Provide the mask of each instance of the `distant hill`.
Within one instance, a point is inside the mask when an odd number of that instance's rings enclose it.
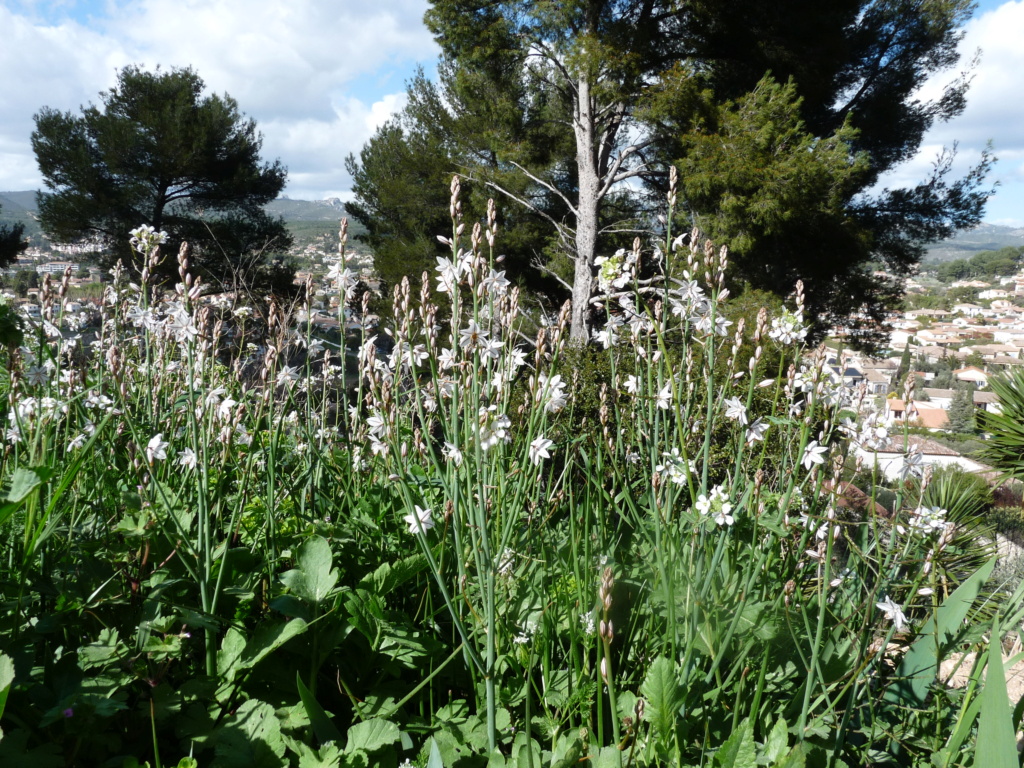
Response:
[[[924,261],[935,263],[969,258],[980,252],[996,250],[1009,246],[1015,247],[1024,246],[1024,229],[984,223],[973,229],[960,233],[953,238],[929,246]]]
[[[335,236],[341,218],[348,215],[343,202],[337,198],[315,201],[294,200],[284,196],[268,204],[265,209],[269,214],[281,216],[288,225],[298,245]],[[974,229],[928,247],[925,262],[941,262],[970,257],[982,251],[995,250],[1007,246],[1024,246],[1024,229],[984,223]],[[0,192],[0,222],[20,222],[24,224],[29,237],[40,235],[40,228],[34,217],[36,210],[35,191]],[[365,230],[356,222],[350,221],[350,242]]]
[[[272,215],[282,217],[299,244],[314,240],[319,236],[336,234],[341,218],[348,216],[341,199],[335,198],[319,201],[306,201],[280,198],[265,206],[265,210]],[[0,223],[24,223],[27,237],[40,236],[41,230],[35,218],[37,211],[35,190],[0,192]],[[350,222],[350,237],[365,231],[356,222]]]

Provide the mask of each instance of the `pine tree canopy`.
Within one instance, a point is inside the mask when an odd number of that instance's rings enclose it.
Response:
[[[697,227],[731,250],[734,277],[745,286],[787,295],[798,278],[807,285],[808,308],[820,331],[839,323],[850,328],[853,343],[868,347],[880,339],[880,319],[899,294],[900,281],[922,258],[924,245],[979,222],[988,192],[983,183],[993,160],[987,152],[965,176],[953,178],[954,147],[937,157],[932,173],[911,189],[877,189],[881,176],[917,154],[928,128],[963,111],[970,74],[954,75],[937,100],[921,100],[916,91],[927,77],[952,69],[971,4],[966,0],[844,0],[833,2],[741,0],[680,2],[576,0],[556,3],[434,0],[424,19],[443,51],[436,84],[420,75],[409,84],[409,104],[398,119],[381,130],[349,165],[356,180],[354,213],[369,228],[371,244],[390,243],[398,250],[380,256],[396,272],[402,243],[417,243],[416,259],[438,255],[433,238],[447,227],[435,217],[385,213],[393,201],[407,205],[414,193],[425,203],[446,194],[439,177],[458,172],[477,198],[497,197],[518,235],[506,261],[525,283],[544,275],[550,298],[574,297],[573,337],[588,338],[587,300],[594,288],[595,257],[610,253],[637,234],[657,229],[672,164],[681,172],[674,231]]]
[[[286,171],[280,162],[264,163],[259,157],[262,141],[254,121],[245,117],[230,96],[203,95],[204,82],[192,69],[148,72],[132,65],[119,72],[117,86],[101,95],[101,106],[89,105],[79,115],[44,108],[36,116],[32,144],[48,193],[38,194],[40,222],[47,235],[59,242],[92,241],[107,246],[107,260],[138,269],[137,257],[129,245],[129,231],[143,224],[168,232],[167,253],[173,254],[184,240],[192,246],[192,264],[206,278],[229,288],[288,289],[292,271],[270,255],[284,251],[292,243],[282,220],[269,217],[261,206],[276,198],[285,185]],[[176,273],[174,258],[167,258],[161,268],[166,277]]]

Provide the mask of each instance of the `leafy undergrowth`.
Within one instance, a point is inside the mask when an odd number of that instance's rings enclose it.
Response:
[[[147,275],[117,274],[98,318],[61,312],[65,285],[44,287],[44,320],[9,345],[0,580],[0,764],[39,766],[485,766],[693,766],[1017,765],[1012,735],[1019,720],[998,686],[983,684],[985,665],[999,666],[987,643],[1020,623],[1021,601],[990,578],[994,563],[974,496],[955,478],[921,483],[920,455],[909,454],[890,515],[847,505],[841,480],[850,450],[888,437],[862,396],[831,380],[823,354],[803,350],[802,296],[779,316],[730,321],[724,252],[674,237],[610,257],[601,264],[592,350],[567,346],[568,309],[549,321],[522,305],[495,260],[496,212],[468,233],[453,221],[452,252],[418,298],[403,283],[394,294],[395,328],[361,330],[350,354],[315,337],[308,306],[259,312],[228,300],[208,300],[182,252],[178,290],[162,297]],[[964,689],[948,689],[935,681],[942,659],[969,650],[977,660]],[[330,274],[340,292],[355,292],[355,277],[341,259]],[[158,234],[140,229],[137,248],[156,266]]]

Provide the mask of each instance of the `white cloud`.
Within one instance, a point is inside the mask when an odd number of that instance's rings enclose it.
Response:
[[[1024,47],[1020,43],[1024,27],[1024,0],[1005,3],[969,21],[961,45],[962,63],[965,67],[980,48],[980,61],[974,70],[964,113],[948,122],[935,125],[928,134],[918,155],[886,176],[881,183],[891,187],[911,186],[926,178],[935,157],[944,148],[958,144],[958,156],[953,173],[963,173],[977,162],[990,140],[998,160],[990,180],[999,184],[987,207],[986,221],[1015,222],[1024,218],[1024,115],[1024,99],[1021,95],[1021,75],[1024,71]],[[956,73],[947,72],[932,79],[920,90],[921,98],[935,98]]]
[[[379,0],[373,3],[335,2],[328,0],[6,0],[0,4],[0,65],[9,75],[0,82],[0,190],[41,187],[29,141],[33,115],[44,106],[75,111],[115,84],[117,69],[134,62],[148,67],[192,66],[214,92],[231,94],[264,134],[264,158],[281,160],[289,169],[288,194],[293,197],[348,196],[350,180],[343,167],[346,155],[357,153],[374,129],[403,104],[404,82],[418,62],[431,66],[438,52],[422,22],[427,0]],[[1024,0],[1005,3],[969,22],[961,48],[966,63],[978,47],[983,55],[974,77],[965,114],[930,131],[920,154],[885,180],[892,187],[920,182],[940,147],[960,141],[959,171],[970,166],[990,138],[1000,159],[994,177],[1002,183],[988,210],[988,219],[1024,219],[1024,100],[1019,93],[1024,54],[1019,38],[1024,26]],[[928,85],[922,95],[932,95],[954,75],[947,73]]]
[[[231,94],[264,134],[264,159],[280,159],[289,169],[288,195],[316,197],[345,192],[351,182],[344,170],[344,157],[358,152],[373,130],[404,104],[404,82],[419,61],[431,66],[438,51],[422,22],[427,0],[380,0],[375,3],[336,3],[329,0],[108,0],[106,4],[60,0],[15,0],[20,13],[0,4],[0,29],[4,30],[0,67],[18,75],[0,82],[0,191],[42,186],[30,147],[32,116],[44,106],[74,111],[84,104],[98,102],[99,93],[115,85],[117,69],[134,62],[148,69],[191,66],[205,81],[208,91]]]

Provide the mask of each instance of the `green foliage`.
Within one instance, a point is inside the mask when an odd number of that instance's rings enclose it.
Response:
[[[1001,412],[985,411],[978,414],[978,425],[982,431],[991,435],[980,455],[981,460],[1002,471],[1007,477],[1019,480],[1024,479],[1024,371],[1013,370],[1008,375],[989,378],[989,386],[999,399]]]
[[[966,434],[972,434],[976,431],[975,414],[975,407],[973,401],[973,386],[960,386],[956,390],[948,411],[949,429],[955,433]]]
[[[140,271],[143,265],[129,242],[129,231],[143,223],[169,234],[168,252],[175,254],[183,241],[192,246],[192,263],[205,279],[229,287],[286,290],[291,280],[289,270],[275,265],[269,254],[286,250],[291,242],[282,220],[269,217],[261,206],[274,199],[284,186],[286,172],[279,162],[264,164],[259,157],[262,141],[254,122],[239,112],[236,102],[228,96],[203,95],[204,83],[191,69],[149,72],[132,65],[120,71],[116,87],[101,95],[102,107],[88,106],[78,115],[44,108],[36,116],[32,144],[48,193],[38,196],[40,222],[49,236],[58,242],[101,241],[108,249],[104,262],[107,267],[120,260]],[[158,271],[167,278],[176,277],[177,264],[166,258]]]
[[[940,264],[938,268],[938,279],[946,283],[962,280],[977,279],[984,280],[999,276],[1013,275],[1020,267],[1021,263],[1024,259],[1024,247],[1014,247],[1008,246],[995,251],[985,251],[977,254],[969,259],[958,259]]]
[[[18,223],[12,224],[0,223],[0,268],[5,268],[16,261],[18,256],[28,248],[28,242],[24,237],[24,225]]]
[[[280,320],[280,338],[261,336],[247,312],[207,309],[120,278],[99,330],[110,354],[65,355],[67,339],[28,333],[0,389],[10,407],[0,460],[0,702],[3,718],[0,764],[38,766],[125,765],[395,768],[405,760],[432,766],[722,766],[865,765],[892,754],[908,766],[969,763],[974,757],[978,686],[959,693],[934,684],[934,669],[949,653],[971,650],[982,658],[1021,617],[1021,600],[984,581],[983,490],[968,476],[938,474],[924,492],[912,477],[889,493],[893,513],[848,509],[828,482],[852,446],[838,424],[854,414],[847,389],[830,381],[824,356],[807,356],[794,339],[803,323],[793,311],[760,314],[757,292],[725,301],[725,271],[715,251],[663,243],[664,256],[697,264],[695,284],[670,293],[630,292],[635,315],[619,302],[600,309],[624,317],[607,349],[571,346],[563,319],[537,333],[537,320],[513,311],[516,294],[491,277],[497,253],[480,239],[455,234],[449,254],[468,253],[443,315],[429,291],[399,308],[392,352],[363,337],[356,372],[329,368],[287,340],[311,332],[305,322]],[[275,349],[249,360],[236,346],[240,337]],[[736,337],[730,319],[761,329],[757,343]]]
[[[674,162],[683,170],[680,202],[688,230],[695,222],[734,248],[736,274],[753,286],[788,295],[798,277],[809,285],[810,314],[824,328],[866,308],[854,338],[861,346],[878,342],[881,313],[899,299],[899,283],[873,274],[879,263],[900,277],[921,259],[923,241],[936,240],[979,221],[985,194],[980,189],[992,159],[987,155],[964,178],[951,182],[952,155],[940,157],[930,178],[914,188],[863,195],[883,173],[915,153],[929,124],[962,112],[967,79],[956,80],[935,103],[916,100],[915,88],[928,75],[955,63],[958,28],[969,15],[966,1],[926,11],[862,0],[808,10],[804,3],[775,4],[746,0],[739,7],[700,2],[682,11],[667,2],[608,4],[581,0],[554,6],[526,3],[435,0],[425,18],[443,51],[437,86],[418,76],[409,85],[410,103],[399,122],[383,127],[349,168],[357,182],[354,215],[366,224],[392,284],[402,272],[414,279],[436,251],[436,226],[416,213],[432,196],[430,176],[455,171],[521,204],[525,229],[508,244],[512,270],[536,258],[569,289],[566,255],[578,257],[574,292],[592,275],[594,255],[611,253],[617,246],[615,231],[642,223],[649,201],[615,185],[629,176],[641,176],[652,190],[665,191],[664,167]],[[557,282],[537,285],[553,297],[559,294]],[[594,100],[582,111],[575,102],[585,93]],[[640,137],[634,146],[626,143],[627,127]],[[403,266],[399,255],[403,246],[413,258]],[[573,338],[583,337],[574,315]],[[575,136],[559,126],[577,125]]]

